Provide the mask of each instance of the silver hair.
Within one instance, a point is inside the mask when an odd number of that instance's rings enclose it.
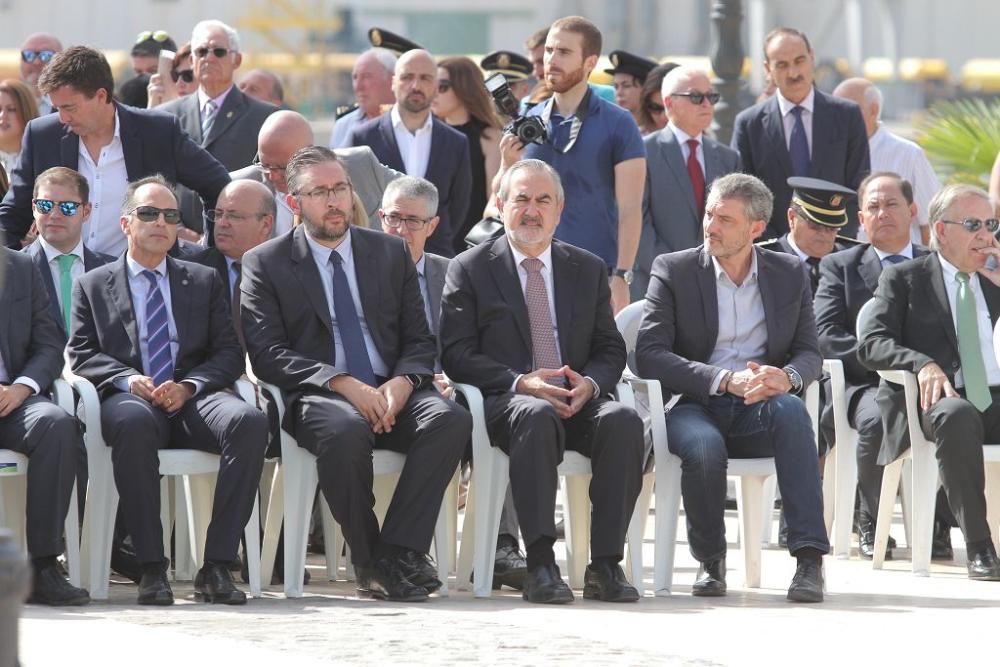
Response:
[[[883,95],[879,88],[872,83],[865,91],[863,100],[866,105],[876,104],[878,108],[877,120],[881,121],[883,109],[883,104],[884,100]]]
[[[528,170],[545,173],[552,179],[555,185],[557,198],[558,202],[563,202],[565,198],[564,191],[560,177],[557,171],[546,162],[536,159],[525,159],[515,163],[504,172],[501,179],[498,192],[499,196],[502,200],[506,200],[509,189],[510,182],[517,171]]]
[[[175,200],[175,206],[178,199],[173,184],[168,181],[165,177],[157,173],[128,183],[124,196],[121,211],[121,217],[128,217],[136,207],[136,192],[142,187],[146,185],[153,184],[160,185],[169,191]]]
[[[394,74],[396,63],[398,59],[396,55],[391,51],[385,48],[379,47],[374,47],[365,51],[359,55],[358,60],[367,55],[372,55],[375,59],[385,70],[390,76]]]
[[[746,216],[751,221],[761,220],[769,222],[773,209],[773,195],[766,185],[759,179],[751,175],[740,173],[732,173],[718,178],[711,183],[706,205],[706,209],[719,201],[730,199],[739,199],[743,201]]]
[[[286,166],[286,181],[288,192],[299,197],[299,182],[305,169],[323,163],[332,162],[340,165],[347,177],[347,182],[351,183],[350,175],[342,160],[338,157],[334,151],[324,146],[307,146],[295,152],[289,160]]]
[[[381,207],[385,209],[392,205],[397,199],[413,199],[422,200],[426,207],[427,217],[432,217],[437,214],[439,198],[437,188],[429,181],[423,178],[411,176],[403,176],[392,181],[387,185],[382,198]]]
[[[691,66],[678,66],[669,71],[664,77],[661,86],[661,95],[665,97],[671,94],[685,91],[679,91],[676,87],[681,80],[693,75],[701,75],[708,78],[708,74],[704,70]]]
[[[202,32],[215,28],[222,30],[227,36],[229,49],[238,53],[240,52],[240,39],[237,31],[226,23],[216,19],[202,20],[193,27],[191,41],[193,46],[196,42],[196,37]]]
[[[993,205],[988,193],[980,187],[966,184],[951,184],[944,187],[933,197],[928,206],[928,222],[930,226],[930,240],[929,247],[933,250],[939,250],[940,246],[935,226],[935,222],[947,218],[948,211],[961,199],[967,197],[978,197],[982,199],[993,209]]]

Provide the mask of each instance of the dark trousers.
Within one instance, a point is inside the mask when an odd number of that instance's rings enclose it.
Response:
[[[299,444],[317,456],[319,484],[334,517],[341,526],[355,565],[369,565],[380,542],[428,553],[445,490],[456,472],[461,455],[472,429],[471,417],[468,412],[433,389],[416,390],[397,416],[391,433],[374,434],[370,425],[350,403],[339,394],[305,394],[292,406],[294,434]],[[374,509],[372,453],[374,449],[386,449],[406,454],[406,461],[380,532]]]
[[[682,493],[687,520],[689,543],[692,555],[701,562],[722,559],[726,553],[724,512],[728,458],[774,457],[778,481],[788,528],[788,548],[791,554],[803,548],[813,548],[825,553],[830,550],[823,517],[822,492],[812,426],[803,400],[787,394],[749,405],[744,404],[742,398],[730,395],[710,397],[707,404],[682,400],[667,413],[668,449],[682,460]],[[746,511],[759,511],[758,507]]]
[[[877,387],[873,386],[857,391],[852,397],[851,403],[848,407],[848,419],[850,426],[858,431],[857,451],[856,455],[858,475],[859,507],[862,519],[869,518],[872,522],[877,515],[882,479],[883,467],[877,463],[883,439],[883,429],[882,414],[875,400]],[[826,404],[821,417],[821,430],[831,447],[835,442],[835,433],[833,409],[832,404]]]
[[[0,420],[0,447],[26,455],[30,461],[27,474],[26,529],[28,553],[34,558],[54,556],[63,551],[64,524],[77,472],[78,458],[84,446],[80,426],[75,418],[43,396],[34,395],[28,397],[19,407]]]
[[[128,393],[115,394],[102,402],[102,428],[106,443],[111,446],[114,475],[124,519],[140,563],[153,563],[164,559],[160,515],[159,464],[158,450],[169,448],[197,449],[221,456],[210,524],[208,528],[204,557],[206,561],[230,562],[236,559],[240,538],[251,514],[259,483],[267,440],[267,420],[263,413],[231,393],[220,391],[194,396],[172,417],[143,399]]]
[[[561,420],[547,401],[524,394],[506,393],[487,397],[485,401],[487,428],[492,445],[509,455],[510,487],[525,544],[529,546],[542,537],[556,540],[554,513],[558,480],[557,469],[566,447],[590,458],[593,474],[590,489],[592,508],[591,559],[605,557],[622,558],[626,532],[641,486],[644,445],[642,421],[632,408],[605,398],[591,400],[569,419]]]

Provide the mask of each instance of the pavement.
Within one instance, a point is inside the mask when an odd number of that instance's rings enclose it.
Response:
[[[301,599],[285,599],[277,586],[242,607],[213,606],[195,602],[190,582],[174,582],[177,603],[171,608],[141,608],[135,605],[136,587],[130,583],[113,583],[110,600],[71,610],[26,606],[20,624],[21,665],[27,667],[81,664],[187,667],[220,664],[239,666],[402,665],[504,664],[515,665],[806,665],[943,664],[971,658],[978,664],[996,664],[1000,657],[1000,584],[967,580],[960,532],[953,531],[956,561],[933,563],[930,577],[913,576],[901,525],[891,531],[901,545],[883,571],[873,571],[869,560],[825,558],[827,594],[823,604],[795,605],[784,599],[795,561],[779,548],[764,550],[761,589],[742,589],[742,554],[738,549],[735,512],[727,512],[729,596],[722,598],[693,598],[689,593],[697,568],[680,533],[672,597],[652,597],[652,514],[644,552],[647,596],[636,604],[618,605],[583,600],[578,590],[575,604],[559,607],[528,605],[516,591],[503,591],[486,600],[456,590],[453,577],[450,596],[416,605],[356,599],[351,583],[326,581],[324,557],[310,555],[311,582]]]

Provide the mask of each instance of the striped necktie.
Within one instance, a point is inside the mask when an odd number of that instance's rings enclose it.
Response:
[[[149,283],[146,301],[146,333],[148,357],[147,362],[149,372],[155,386],[159,387],[162,383],[173,379],[174,373],[173,361],[171,352],[167,310],[162,293],[158,286],[157,273],[146,270],[141,273]]]
[[[207,139],[215,120],[216,112],[216,105],[214,101],[208,100],[203,109],[201,118],[202,126],[202,137],[203,141]]]

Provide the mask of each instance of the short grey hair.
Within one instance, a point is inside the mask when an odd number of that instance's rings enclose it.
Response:
[[[431,182],[423,178],[412,176],[403,176],[390,182],[386,187],[381,200],[381,208],[386,209],[399,199],[411,199],[422,200],[425,204],[429,218],[437,215],[439,196],[437,189]]]
[[[933,197],[928,206],[928,222],[930,226],[930,248],[937,251],[940,247],[935,227],[935,222],[946,218],[949,210],[961,199],[968,197],[978,197],[985,201],[993,211],[993,204],[987,192],[981,188],[973,185],[963,184],[951,184],[944,187]]]
[[[531,171],[542,172],[549,176],[554,182],[556,189],[557,200],[562,203],[565,199],[563,186],[558,172],[550,165],[542,160],[534,159],[524,159],[509,167],[503,174],[500,181],[498,193],[501,200],[506,200],[511,180],[518,171],[527,170]]]
[[[373,47],[361,53],[358,59],[366,55],[371,54],[375,59],[386,71],[390,75],[394,74],[395,69],[398,58],[392,51],[382,47]]]
[[[157,173],[128,183],[124,196],[121,211],[121,217],[128,217],[136,207],[136,193],[142,186],[153,184],[159,185],[166,189],[173,197],[176,203],[178,200],[173,184],[168,181],[165,177]]]
[[[240,39],[237,31],[226,23],[216,19],[207,19],[199,22],[193,27],[191,41],[194,50],[197,36],[201,33],[213,29],[221,29],[227,36],[230,50],[238,53],[241,52],[240,47]]]
[[[773,209],[773,195],[766,185],[759,179],[751,175],[740,173],[732,173],[718,178],[711,183],[706,208],[722,200],[739,199],[743,202],[746,216],[750,221],[761,220],[769,223]]]
[[[299,184],[303,171],[309,167],[328,162],[334,162],[341,166],[347,177],[347,182],[352,183],[346,166],[333,150],[323,146],[307,146],[295,152],[288,161],[286,168],[286,181],[288,192],[297,197]]]
[[[677,90],[677,86],[680,81],[693,75],[701,75],[709,78],[707,72],[701,69],[691,66],[678,66],[669,71],[664,77],[661,86],[661,95],[664,97],[681,91]]]

